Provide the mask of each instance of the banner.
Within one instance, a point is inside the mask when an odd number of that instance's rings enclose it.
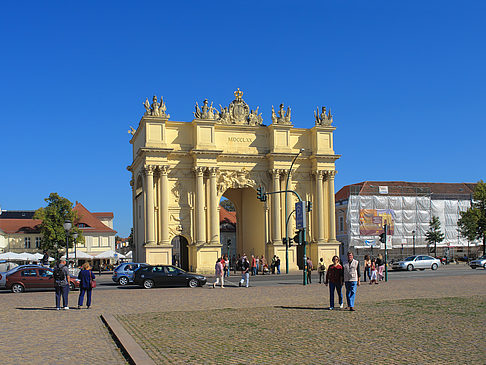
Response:
[[[379,236],[383,231],[383,227],[386,220],[388,227],[388,235],[394,235],[394,226],[395,214],[394,210],[388,209],[360,209],[360,215],[359,227],[360,235],[365,236]]]

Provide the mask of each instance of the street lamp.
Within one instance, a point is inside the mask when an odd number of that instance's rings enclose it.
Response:
[[[415,237],[416,231],[414,230],[412,231],[413,239],[413,255],[415,255]]]
[[[66,259],[67,263],[69,261],[68,244],[68,236],[70,229],[71,231],[72,224],[70,220],[68,219],[66,219],[63,225],[63,227],[66,233]]]
[[[288,190],[289,179],[292,168],[296,160],[299,156],[304,150],[302,147],[294,158],[292,162],[289,170],[287,174],[286,184],[285,191],[285,219],[286,223],[285,230],[285,234],[286,256],[286,274],[290,273],[289,272],[288,250],[289,245],[288,244],[288,220],[287,218],[288,212],[287,208]],[[305,236],[303,239],[305,240]]]
[[[74,242],[74,250],[75,250],[74,252],[75,264],[77,267],[77,241],[78,233],[76,232],[74,232],[72,236],[73,236]]]

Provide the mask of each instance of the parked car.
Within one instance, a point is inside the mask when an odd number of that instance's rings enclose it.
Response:
[[[15,264],[14,267],[9,270],[5,272],[0,272],[0,289],[5,289],[6,287],[6,280],[7,276],[8,276],[19,270],[23,268],[37,267],[42,268],[42,266],[36,264],[22,265],[18,266],[20,265]]]
[[[189,273],[181,269],[171,265],[149,265],[140,268],[135,272],[134,283],[148,289],[159,286],[188,286],[192,288],[205,285],[207,281],[206,277],[201,275]]]
[[[10,289],[14,293],[19,293],[23,292],[27,289],[54,289],[54,284],[53,271],[52,269],[39,266],[27,266],[29,267],[15,268],[18,269],[6,277],[6,289]],[[70,291],[79,288],[79,279],[70,276]]]
[[[133,283],[134,277],[134,272],[139,268],[148,265],[144,263],[122,263],[113,270],[112,280],[122,286],[124,286],[130,283]]]
[[[8,271],[14,268],[20,266],[16,263],[10,262],[3,260],[1,260],[0,263],[0,273],[3,273]]]
[[[486,269],[486,255],[484,255],[482,256],[469,262],[469,266],[473,269],[475,269],[479,267]]]
[[[411,271],[415,269],[421,269],[419,270],[429,269],[436,270],[441,264],[440,260],[430,256],[424,255],[419,255],[413,256],[408,257],[403,260],[395,262],[391,265],[394,270],[406,270]]]

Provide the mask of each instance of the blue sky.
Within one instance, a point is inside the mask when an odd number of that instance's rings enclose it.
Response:
[[[317,105],[331,107],[334,115],[336,153],[343,155],[337,163],[336,191],[344,185],[365,180],[394,180],[440,182],[473,182],[485,178],[486,86],[486,3],[482,1],[357,1],[275,2],[271,1],[155,2],[105,1],[100,2],[3,2],[0,6],[0,114],[2,157],[2,177],[0,181],[0,207],[10,210],[39,208],[50,192],[57,192],[73,201],[80,200],[90,211],[114,211],[116,228],[121,236],[127,236],[131,226],[131,204],[130,175],[126,168],[131,161],[128,127],[137,125],[144,110],[142,104],[146,97],[162,93],[172,120],[191,121],[194,101],[208,98],[224,105],[230,102],[237,87],[244,91],[244,98],[250,106],[260,106],[266,124],[270,124],[271,105],[290,104],[295,127],[313,127],[313,112]]]

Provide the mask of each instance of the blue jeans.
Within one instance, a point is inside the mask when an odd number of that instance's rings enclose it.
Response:
[[[252,267],[251,269],[252,271],[252,276],[256,275],[257,273],[257,268],[256,267]]]
[[[240,282],[241,285],[246,282],[245,286],[248,287],[249,285],[249,279],[250,275],[247,271],[247,273],[242,273],[241,279]]]
[[[280,265],[277,265],[277,274],[278,274],[282,273],[280,271]]]
[[[63,307],[68,307],[68,301],[69,285],[61,286],[57,286],[56,284],[55,288],[56,298],[56,308],[60,308],[60,303],[61,297],[62,295],[63,303]]]
[[[345,282],[346,292],[346,296],[348,307],[353,308],[354,308],[355,296],[356,296],[357,282],[355,281],[347,281]]]
[[[334,291],[337,291],[339,302],[340,306],[343,302],[342,291],[342,285],[335,284],[331,282],[329,282],[330,298],[330,308],[334,308]]]
[[[92,288],[81,288],[80,286],[80,292],[78,300],[78,306],[82,306],[84,301],[84,295],[86,291],[87,296],[87,300],[86,304],[88,308],[89,307],[91,306],[91,302]]]

